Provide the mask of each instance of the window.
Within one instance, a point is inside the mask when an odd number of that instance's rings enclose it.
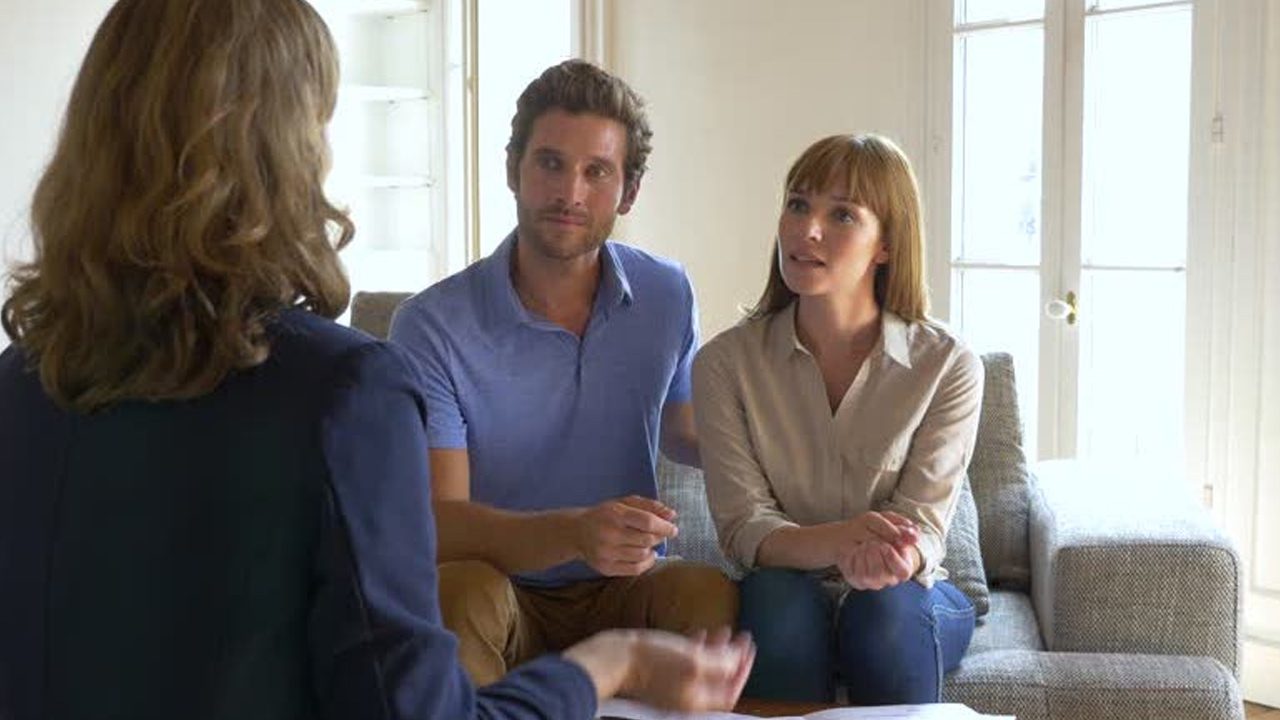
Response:
[[[950,129],[949,216],[941,224],[950,228],[947,286],[950,319],[978,351],[1004,350],[1014,354],[1029,455],[1044,457],[1085,456],[1182,458],[1185,349],[1185,277],[1190,143],[1192,2],[1135,2],[1131,0],[955,0],[947,22],[950,57]]]
[[[516,100],[525,87],[547,67],[573,56],[573,0],[488,0],[478,4],[478,61],[477,184],[478,220],[476,252],[479,257],[489,254],[516,225],[516,210],[507,182],[505,149],[511,133],[511,120],[516,108]]]

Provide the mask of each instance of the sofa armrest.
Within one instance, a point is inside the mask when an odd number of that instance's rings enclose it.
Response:
[[[1054,651],[1209,656],[1238,675],[1240,657],[1241,563],[1231,541],[1189,497],[1184,487],[1148,468],[1121,467],[1064,460],[1038,464],[1031,492],[1030,540],[1033,601],[1047,648]]]

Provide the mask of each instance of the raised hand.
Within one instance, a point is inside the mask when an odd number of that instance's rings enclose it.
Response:
[[[565,657],[582,665],[595,682],[601,699],[616,695],[633,698],[659,708],[684,712],[729,710],[736,704],[754,661],[755,649],[749,637],[743,634],[733,638],[727,628],[708,635],[704,634],[691,638],[656,630],[617,630],[605,631],[565,651]]]
[[[606,576],[629,576],[641,574],[653,566],[657,558],[655,547],[663,541],[676,535],[678,531],[673,521],[676,515],[674,510],[655,500],[638,496],[629,496],[607,501],[582,511],[578,516],[578,531],[575,536],[578,553],[589,566]]]

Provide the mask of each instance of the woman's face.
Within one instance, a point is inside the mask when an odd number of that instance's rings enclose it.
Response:
[[[779,221],[778,236],[779,267],[786,285],[799,296],[830,295],[856,297],[863,292],[873,294],[875,267],[888,261],[888,250],[881,238],[881,220],[867,207],[853,203],[846,189],[833,187],[820,192],[789,192]]]

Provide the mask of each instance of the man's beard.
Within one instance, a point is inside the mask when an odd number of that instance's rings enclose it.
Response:
[[[573,237],[558,237],[539,222],[546,216],[567,214],[555,207],[534,210],[526,206],[517,195],[516,199],[518,224],[517,233],[520,241],[525,242],[542,256],[558,260],[570,260],[599,250],[612,232],[616,218],[612,216],[604,223],[595,222],[591,216],[584,213],[572,215],[586,222],[586,226],[570,226],[566,228]]]

